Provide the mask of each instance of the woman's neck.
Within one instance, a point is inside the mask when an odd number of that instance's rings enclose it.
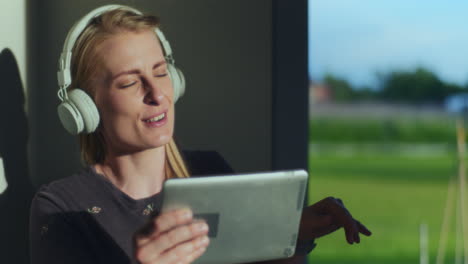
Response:
[[[165,178],[165,146],[134,153],[123,155],[114,155],[111,153],[107,155],[106,159],[103,163],[94,165],[97,172],[102,174],[118,188],[125,193],[134,199],[140,199],[148,197],[160,192]]]

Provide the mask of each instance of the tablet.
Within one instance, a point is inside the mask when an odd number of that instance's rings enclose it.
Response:
[[[202,218],[206,220],[209,226],[210,244],[204,254],[194,263],[205,263],[228,264],[286,258],[294,254],[301,215],[303,207],[308,175],[305,170],[293,170],[262,173],[227,175],[220,175],[205,177],[198,177],[179,179],[170,179],[165,182],[163,190],[163,203],[162,212],[187,207],[192,209],[195,218]]]

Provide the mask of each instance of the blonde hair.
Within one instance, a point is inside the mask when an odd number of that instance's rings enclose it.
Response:
[[[107,12],[93,19],[79,37],[73,49],[71,66],[72,82],[70,87],[78,87],[84,90],[94,98],[95,91],[88,88],[95,74],[100,62],[96,59],[100,44],[117,33],[126,32],[139,32],[147,30],[153,30],[159,26],[159,18],[151,15],[140,15],[124,9],[116,9]],[[82,161],[87,165],[91,165],[104,162],[106,157],[106,142],[102,133],[101,124],[94,133],[88,134],[81,134],[79,137],[79,142]],[[171,138],[170,142],[164,146],[166,155],[165,162],[165,166],[166,178],[176,178],[189,177],[190,175],[185,162],[173,138]]]

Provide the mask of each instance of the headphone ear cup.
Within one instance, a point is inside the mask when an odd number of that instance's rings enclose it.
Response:
[[[87,133],[91,133],[95,131],[99,123],[99,114],[96,106],[91,98],[87,93],[80,89],[74,89],[68,93],[68,99],[59,105],[58,109],[59,117],[66,130],[70,133],[75,135],[83,132]]]
[[[68,94],[69,98],[80,112],[83,120],[84,126],[84,133],[91,133],[95,131],[99,123],[100,118],[99,113],[95,104],[91,97],[87,93],[80,89],[75,89]]]
[[[70,134],[75,135],[79,134],[83,129],[83,120],[81,115],[78,109],[72,104],[67,100],[65,100],[59,105],[57,109],[60,121],[64,127]]]
[[[172,64],[168,64],[167,68],[172,82],[174,93],[174,102],[178,102],[176,101],[181,97],[182,97],[185,92],[185,78],[182,72],[182,71],[177,68]]]

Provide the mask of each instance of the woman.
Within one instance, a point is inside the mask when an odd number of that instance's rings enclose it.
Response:
[[[125,8],[107,10],[92,20],[81,33],[73,47],[71,62],[72,87],[80,87],[93,99],[84,106],[79,105],[88,99],[69,93],[70,100],[77,100],[78,108],[93,108],[95,103],[98,110],[97,129],[89,128],[88,121],[84,121],[84,130],[90,133],[80,135],[80,144],[83,160],[89,165],[77,174],[42,187],[34,198],[31,210],[31,263],[190,263],[202,255],[209,244],[207,223],[193,219],[192,212],[188,209],[173,211],[159,214],[161,189],[164,181],[169,178],[190,176],[190,171],[194,174],[225,173],[233,172],[219,155],[209,152],[186,153],[184,160],[173,140],[174,116],[174,86],[177,78],[173,63],[167,59],[168,49],[160,44],[162,36],[154,33],[159,23],[156,17],[143,15]],[[314,239],[344,227],[348,243],[359,242],[359,233],[370,235],[369,231],[351,216],[339,199],[327,198],[303,210],[298,243],[300,249],[295,257],[267,263],[300,263],[307,251],[312,249]],[[156,216],[148,221],[148,215]]]

